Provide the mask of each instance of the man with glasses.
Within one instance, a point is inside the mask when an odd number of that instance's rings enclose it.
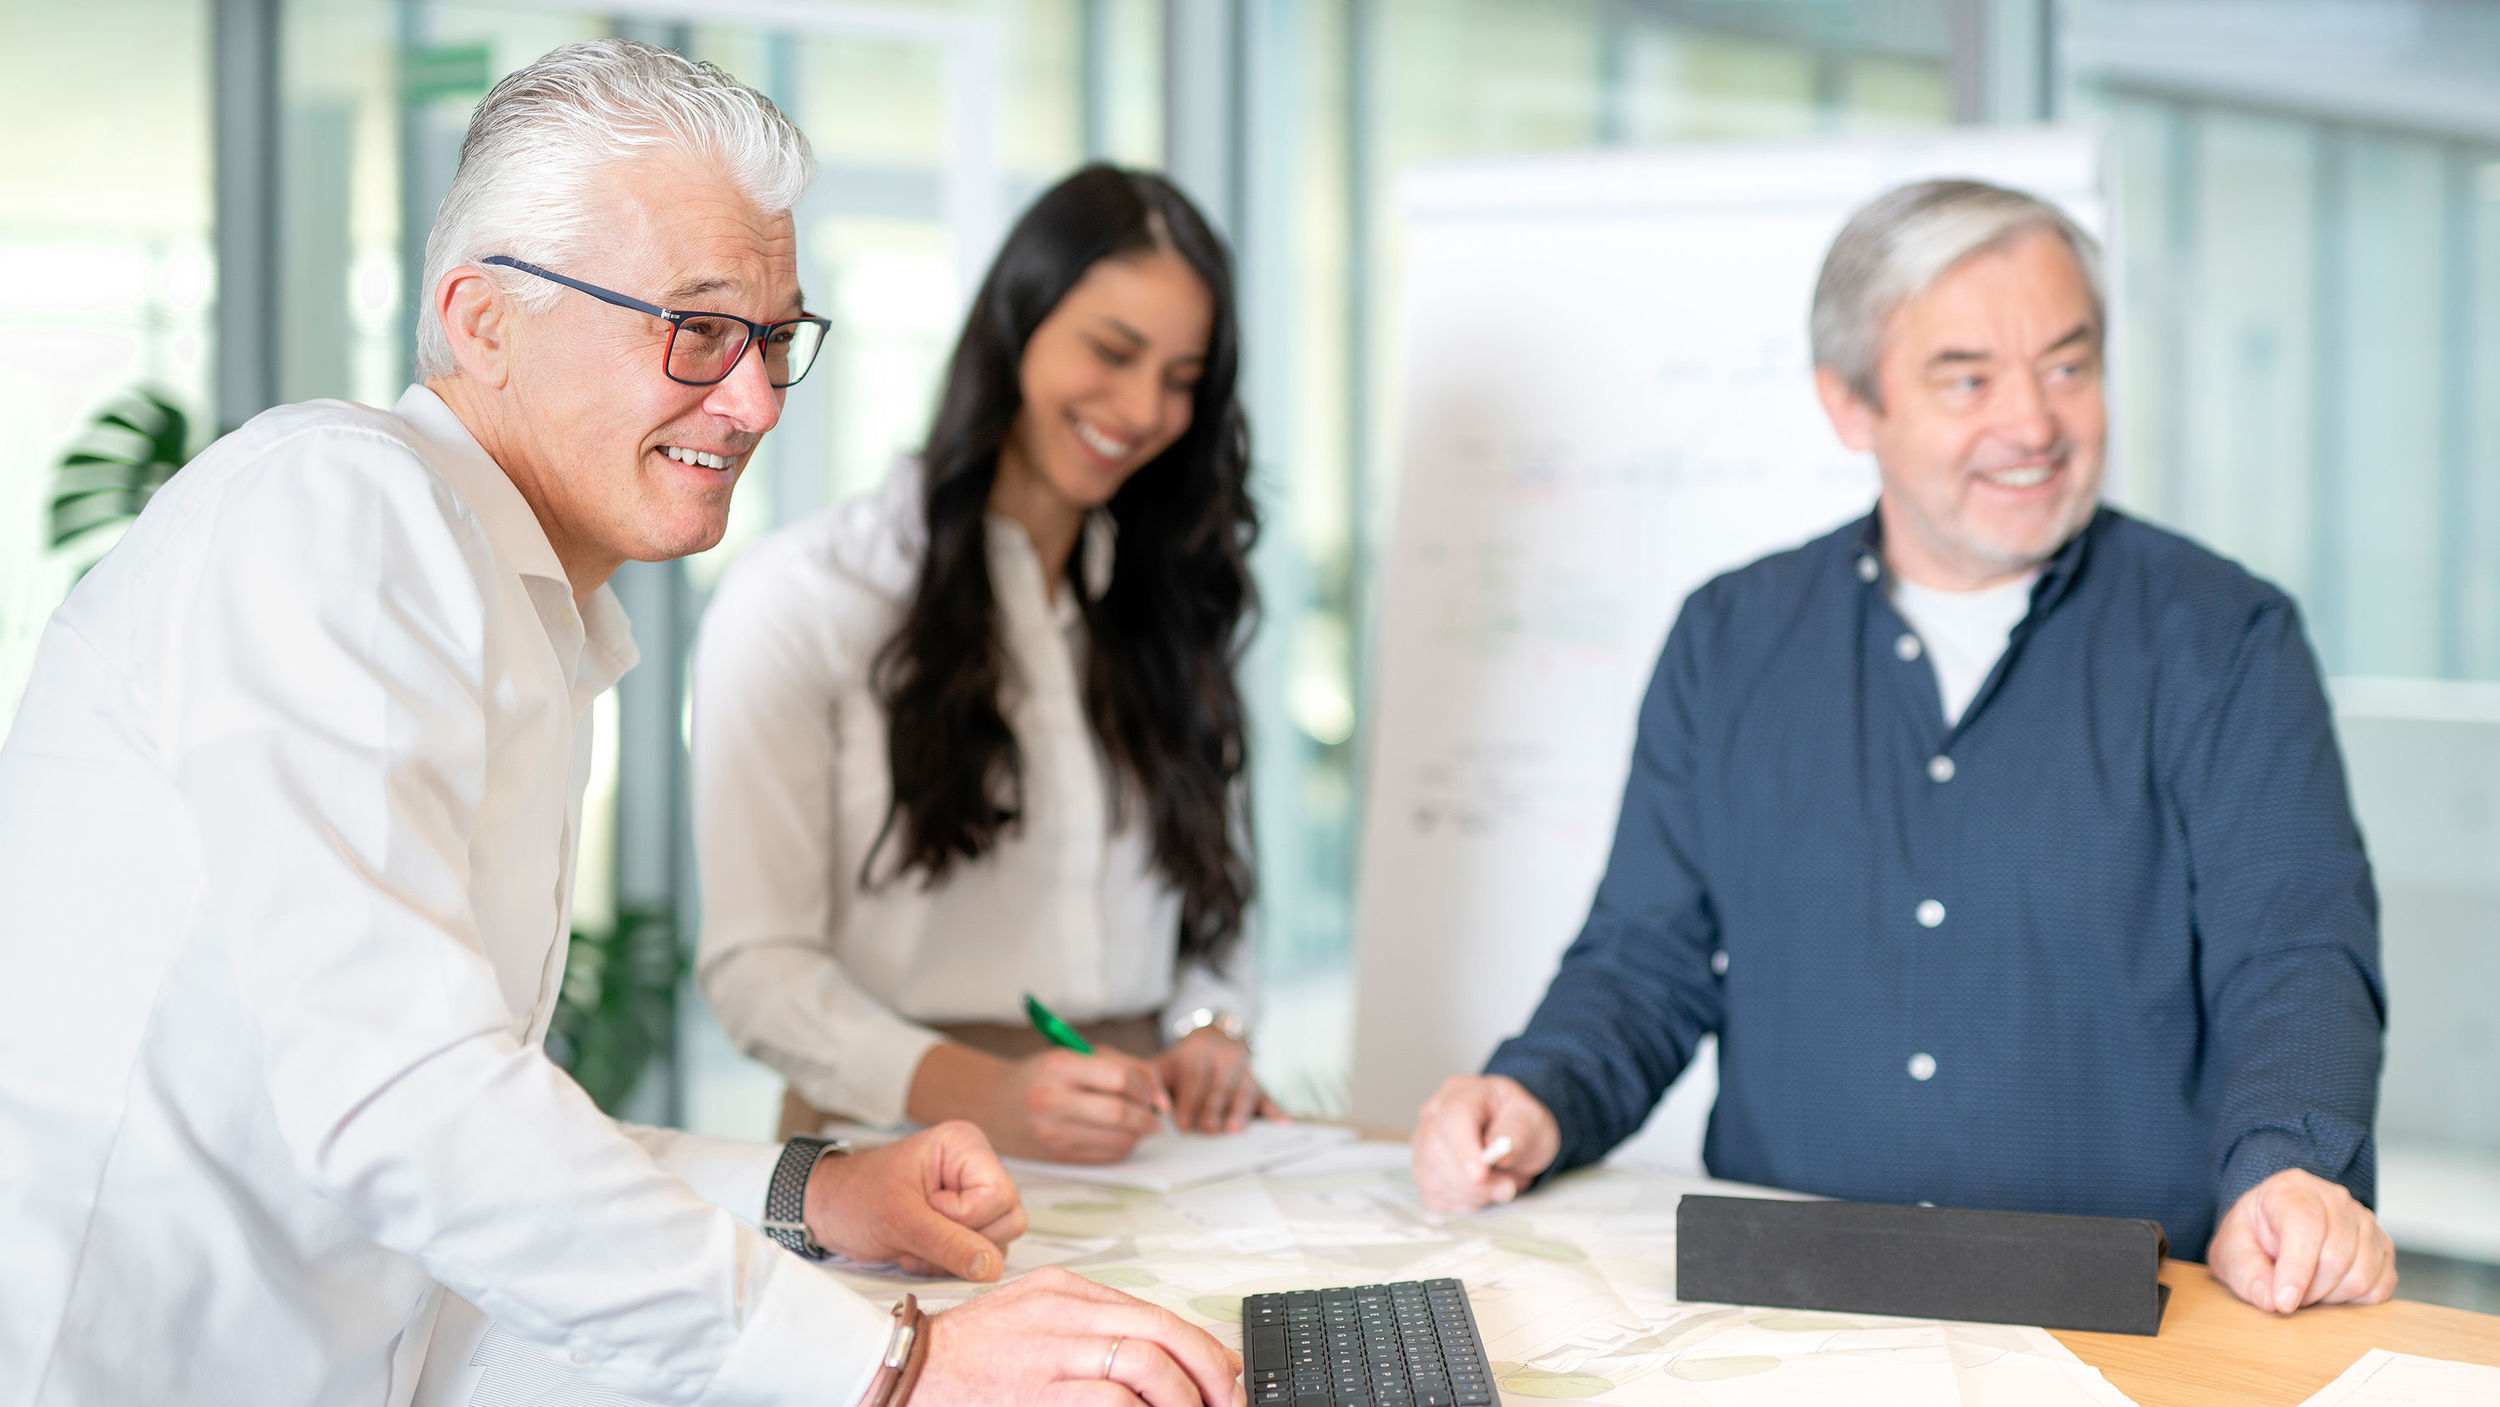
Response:
[[[540,1052],[563,969],[592,700],[636,660],[608,578],[626,560],[667,560],[718,542],[738,475],[820,347],[827,324],[803,312],[790,210],[807,181],[805,142],[771,104],[718,71],[647,46],[610,40],[560,49],[501,83],[479,108],[429,244],[417,385],[387,412],[322,401],[260,415],[179,474],[52,621],[0,772],[0,1208],[12,1263],[0,1280],[0,1404],[409,1402],[446,1287],[597,1381],[657,1403],[979,1403],[1030,1398],[1058,1379],[1086,1379],[1099,1401],[1239,1402],[1231,1355],[1171,1314],[1051,1270],[925,1322],[907,1300],[890,1316],[802,1262],[828,1253],[994,1280],[1024,1219],[1013,1186],[977,1130],[947,1125],[857,1156],[814,1139],[753,1146],[617,1125]]]

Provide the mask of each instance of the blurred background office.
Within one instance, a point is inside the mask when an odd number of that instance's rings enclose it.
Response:
[[[2358,802],[2383,887],[2393,1019],[2382,1103],[2382,1214],[2406,1256],[2405,1294],[2500,1310],[2500,564],[2500,6],[2473,0],[620,0],[456,4],[419,0],[8,0],[12,82],[0,92],[0,418],[20,440],[0,468],[0,722],[13,710],[44,618],[114,527],[54,545],[56,466],[138,387],[189,414],[192,444],[270,404],[328,395],[387,405],[408,380],[412,274],[472,104],[497,77],[562,41],[624,33],[718,62],[783,103],[814,140],[822,172],[798,218],[810,309],[834,320],[829,350],[748,472],[726,542],[700,557],[619,575],[647,661],[602,708],[584,844],[569,1056],[605,1065],[609,1101],[641,1117],[745,1136],[769,1133],[779,1082],[732,1051],[692,993],[671,1002],[697,911],[684,801],[685,656],[711,584],[754,536],[873,484],[920,433],[957,318],[1004,225],[1033,193],[1090,156],[1169,169],[1229,234],[1241,260],[1248,395],[1267,530],[1257,560],[1267,610],[1245,680],[1255,713],[1264,1073],[1292,1108],[1341,1109],[1352,1042],[1348,971],[1374,570],[1393,504],[1400,242],[1393,185],[1411,163],[1470,155],[2082,119],[2104,122],[2118,157],[2121,247],[2115,499],[2235,556],[2297,596],[2333,684]]]

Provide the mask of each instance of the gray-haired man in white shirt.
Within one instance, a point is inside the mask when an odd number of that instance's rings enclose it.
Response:
[[[720,539],[734,482],[822,335],[802,311],[790,212],[808,178],[804,140],[769,103],[717,71],[650,47],[609,40],[559,50],[505,81],[481,106],[429,247],[418,385],[389,413],[327,401],[261,415],[182,472],[55,617],[0,765],[0,1165],[9,1268],[0,1278],[0,1407],[102,1403],[405,1404],[446,1286],[595,1379],[661,1404],[888,1401],[900,1336],[888,1316],[774,1244],[994,1279],[1024,1219],[1012,1185],[977,1131],[949,1125],[853,1158],[615,1125],[540,1054],[563,964],[591,701],[636,658],[607,579],[624,561],[679,557]],[[1052,1271],[926,1322],[917,1405],[1034,1399],[1059,1379],[1096,1379],[1089,1402],[1238,1403],[1230,1354],[1165,1311]]]

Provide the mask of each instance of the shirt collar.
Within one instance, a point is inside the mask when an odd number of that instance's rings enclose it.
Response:
[[[1091,509],[1082,526],[1074,555],[1085,598],[1100,601],[1112,581],[1116,557],[1117,522],[1107,508]],[[1020,522],[1003,514],[990,513],[986,515],[987,539],[993,564],[993,590],[997,589],[1002,571],[1012,570],[1038,588],[1045,588],[1029,534]],[[1081,607],[1073,592],[1043,590],[1052,623],[1064,629],[1081,619]]]
[[[2031,595],[2030,615],[2039,617],[2055,607],[2071,589],[2088,556],[2090,544],[2112,511],[2100,504],[2083,527],[2071,536],[2042,566]],[[1850,569],[1868,586],[1880,589],[1889,571],[1883,564],[1880,511],[1870,511],[1857,525],[1854,537],[1855,547],[1849,554]]]
[[[421,383],[409,387],[392,409],[434,452],[431,459],[482,526],[498,555],[523,578],[555,583],[562,591],[531,590],[543,616],[552,608],[570,610],[573,588],[538,518],[515,485],[439,395]],[[584,648],[582,683],[603,690],[635,665],[640,657],[625,613],[609,585],[603,583],[578,610]]]

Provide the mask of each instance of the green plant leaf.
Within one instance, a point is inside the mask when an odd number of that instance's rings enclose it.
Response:
[[[686,966],[672,917],[659,909],[633,908],[620,913],[615,928],[605,933],[574,932],[569,946],[566,970],[547,1038],[547,1051],[602,1108],[614,1113],[654,1060],[673,1044],[677,993]]]
[[[142,387],[100,412],[55,470],[55,493],[50,506],[51,545],[58,550],[97,530],[137,516],[149,500],[193,455],[189,416],[163,395]]]

